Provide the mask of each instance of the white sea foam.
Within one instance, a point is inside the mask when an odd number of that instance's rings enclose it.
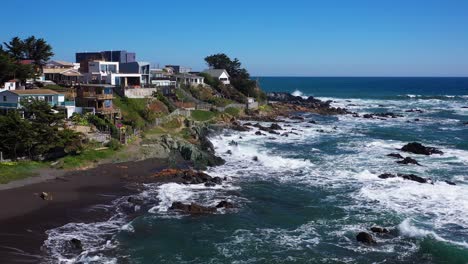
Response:
[[[423,238],[427,237],[431,237],[437,240],[454,244],[467,248],[468,248],[468,242],[466,241],[455,241],[443,238],[435,232],[434,231],[426,230],[422,228],[419,228],[414,225],[413,226],[412,220],[409,218],[403,221],[398,227],[401,233],[402,234],[406,236],[413,237]]]

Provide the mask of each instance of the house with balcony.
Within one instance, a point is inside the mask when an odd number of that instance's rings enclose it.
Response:
[[[104,115],[108,115],[112,117],[119,113],[119,109],[118,109],[113,106],[114,92],[114,86],[107,84],[82,84],[76,87],[76,106],[84,108],[94,108],[94,112],[98,114]]]
[[[226,85],[229,85],[230,83],[230,76],[226,70],[224,69],[209,69],[202,72],[205,73],[218,80],[222,83]]]
[[[176,81],[178,86],[182,85],[195,86],[201,85],[205,85],[204,81],[204,77],[197,75],[189,73],[185,73],[183,74],[176,74],[175,77]]]
[[[44,68],[43,70],[44,80],[47,81],[51,81],[61,85],[73,86],[81,82],[82,75],[79,71],[73,68]]]
[[[140,82],[142,86],[150,84],[150,63],[144,62],[140,62],[134,61],[136,62],[120,63],[120,73],[124,73],[141,74],[141,78]]]
[[[21,102],[34,99],[48,102],[51,107],[60,108],[65,110],[67,117],[70,117],[75,111],[75,101],[65,101],[65,95],[48,89],[31,89],[29,90],[7,90],[0,93],[0,109],[2,112],[6,112],[9,110],[18,110],[22,108]]]

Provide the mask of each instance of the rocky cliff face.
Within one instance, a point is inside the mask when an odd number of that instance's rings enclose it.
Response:
[[[199,169],[204,169],[208,166],[213,166],[220,165],[224,163],[223,159],[215,155],[214,147],[207,137],[209,132],[209,128],[202,126],[191,126],[190,131],[194,142],[190,142],[184,139],[166,134],[145,139],[141,145],[143,159],[152,158],[157,158],[170,159],[176,156],[182,157],[183,159],[193,163],[194,168]]]

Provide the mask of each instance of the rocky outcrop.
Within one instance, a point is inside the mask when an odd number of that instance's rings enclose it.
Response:
[[[421,166],[420,165],[415,159],[414,159],[410,157],[407,157],[402,160],[396,162],[398,163],[401,164],[409,165],[407,164],[413,164]]]
[[[371,231],[375,233],[384,234],[389,233],[389,230],[385,228],[377,226],[374,226],[370,228]]]
[[[68,241],[69,246],[72,251],[80,252],[83,251],[83,246],[81,240],[80,240],[76,238],[73,238]]]
[[[363,118],[369,119],[380,118],[392,118],[403,117],[403,115],[396,114],[391,112],[387,112],[385,113],[381,113],[365,114],[364,113]]]
[[[433,147],[428,147],[424,146],[421,144],[416,142],[412,142],[407,144],[400,149],[403,151],[408,152],[416,154],[425,155],[439,154],[441,155],[444,153],[443,152]]]
[[[271,124],[269,128],[272,130],[282,130],[283,128],[279,125],[275,123]]]
[[[203,206],[193,203],[189,204],[185,204],[181,202],[174,202],[169,209],[170,210],[175,210],[190,214],[204,214],[213,213],[217,211],[216,207],[207,207]]]
[[[390,153],[392,154],[388,154],[387,156],[395,158],[401,159],[405,158],[403,156],[397,153]]]
[[[338,114],[345,114],[349,113],[345,108],[339,108],[331,107],[331,101],[322,101],[311,96],[306,98],[295,96],[289,93],[283,92],[272,92],[267,94],[268,100],[276,103],[271,105],[274,107],[282,104],[291,110],[290,112],[300,112],[298,111],[308,112],[306,111],[315,112],[321,114],[331,115]]]
[[[419,176],[412,174],[398,174],[396,175],[388,173],[385,173],[378,176],[379,178],[384,179],[399,177],[404,179],[407,180],[415,181],[420,183],[424,183],[433,182],[429,179],[423,178]]]
[[[356,240],[362,243],[370,245],[376,244],[376,242],[373,237],[369,233],[365,232],[361,232],[356,236]]]
[[[211,186],[222,184],[222,179],[219,177],[213,177],[203,172],[186,169],[165,169],[161,171],[151,175],[145,176],[135,176],[130,179],[134,182],[144,183],[161,182],[171,182],[185,184],[203,184]]]
[[[424,113],[424,111],[419,109],[411,109],[404,111],[410,113],[415,112],[420,113]]]
[[[227,201],[223,201],[219,202],[216,206],[216,208],[234,208],[234,204],[231,203]]]

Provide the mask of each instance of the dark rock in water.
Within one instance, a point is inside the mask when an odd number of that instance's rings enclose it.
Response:
[[[400,161],[397,161],[397,163],[402,164],[411,164],[420,165],[416,160],[410,157],[407,157],[402,160]]]
[[[222,183],[222,179],[219,177],[214,177],[211,179],[211,183],[212,182],[216,184],[221,185]]]
[[[413,174],[398,174],[396,175],[388,173],[385,173],[378,176],[379,178],[384,179],[399,177],[404,179],[407,180],[415,181],[421,183],[428,183],[429,181],[429,180],[418,176]]]
[[[216,212],[216,208],[214,207],[207,207],[199,205],[194,203],[188,204],[184,204],[181,202],[174,202],[169,209],[172,210],[176,210],[181,211],[185,213],[196,214],[201,214],[212,213]]]
[[[145,202],[141,199],[133,197],[130,197],[126,200],[130,203],[137,205],[141,205]]]
[[[377,226],[374,226],[373,228],[372,226],[370,230],[375,233],[389,233],[389,230],[385,228]]]
[[[254,161],[258,161],[258,157],[256,156],[255,156],[251,159]]]
[[[413,174],[398,174],[397,176],[402,178],[406,180],[416,181],[417,182],[422,183],[426,183],[429,181],[426,179]]]
[[[358,118],[356,117],[360,117],[361,116],[357,113],[353,113],[352,116]]]
[[[73,239],[69,240],[69,244],[71,248],[75,251],[83,251],[83,247],[82,243],[79,239],[75,238],[71,238]]]
[[[373,237],[369,233],[365,232],[360,232],[356,237],[357,241],[367,244],[376,244],[376,242]]]
[[[268,131],[268,133],[278,135],[280,135],[280,133],[276,131],[272,130]]]
[[[454,182],[446,180],[444,180],[444,182],[450,185],[456,185]]]
[[[289,118],[293,120],[304,120],[304,117],[300,116],[290,116]]]
[[[397,153],[390,153],[392,154],[388,154],[387,156],[396,158],[401,159],[405,158],[401,155]]]
[[[417,118],[413,120],[415,121],[416,122],[420,121],[421,120]]]
[[[468,125],[468,121],[463,123],[464,125]]]
[[[410,109],[405,111],[406,112],[415,112],[422,113],[425,111],[418,109]]]
[[[213,187],[217,185],[213,182],[207,182],[203,185],[206,187]]]
[[[313,120],[308,121],[309,124],[317,124],[317,122]]]
[[[382,179],[394,178],[397,177],[396,175],[388,173],[385,173],[378,176],[378,177]]]
[[[374,118],[373,117],[373,115],[369,114],[365,114],[364,113],[363,118],[370,119]]]
[[[232,155],[232,151],[231,150],[227,150],[226,154]]]
[[[256,135],[263,135],[260,131],[256,131],[255,134]]]
[[[228,145],[231,146],[238,146],[238,143],[235,141],[233,140],[229,142]]]
[[[244,126],[252,126],[253,124],[249,122],[245,123],[244,122]]]
[[[270,129],[275,130],[282,130],[282,127],[275,123],[274,123],[270,125]]]
[[[280,135],[284,137],[289,137],[289,133],[287,132],[284,133]]]
[[[219,202],[216,206],[216,208],[232,208],[235,206],[231,203],[226,201],[223,201]]]
[[[433,147],[428,147],[424,146],[421,144],[416,142],[412,142],[407,144],[401,148],[402,151],[409,152],[416,154],[427,155],[435,154],[439,154],[441,155],[444,153],[443,152]]]

